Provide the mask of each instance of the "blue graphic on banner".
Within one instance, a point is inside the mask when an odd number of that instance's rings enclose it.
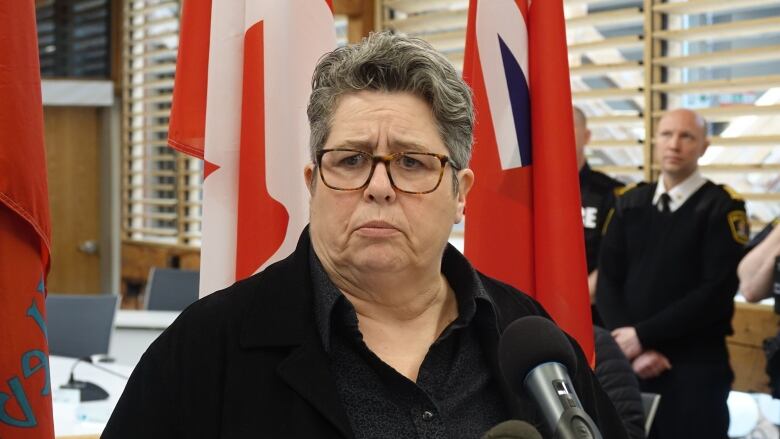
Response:
[[[6,381],[11,394],[0,391],[0,422],[18,428],[35,428],[38,424],[35,416],[19,376],[13,376]],[[48,357],[45,350],[33,349],[24,353],[20,360],[21,372],[25,380],[38,372],[46,374],[44,385],[40,392],[41,396],[50,396],[51,388]],[[26,316],[32,318],[39,330],[47,337],[47,331],[44,318],[34,298],[31,305],[26,311]],[[17,418],[11,415],[9,406],[14,401],[21,413],[21,418]],[[37,285],[36,292],[45,292],[43,276]]]

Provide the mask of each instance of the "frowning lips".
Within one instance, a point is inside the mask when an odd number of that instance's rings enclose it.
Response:
[[[385,235],[394,233],[399,231],[397,227],[389,223],[384,221],[375,220],[373,221],[369,221],[360,225],[356,230],[364,234],[379,235]]]

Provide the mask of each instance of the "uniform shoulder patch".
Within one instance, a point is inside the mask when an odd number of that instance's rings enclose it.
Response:
[[[723,190],[726,191],[733,200],[742,201],[744,201],[744,198],[735,190],[729,186],[725,184],[721,184],[723,185],[720,185]]]
[[[745,211],[741,210],[735,210],[728,213],[727,218],[732,236],[735,241],[743,245],[748,243],[749,239],[749,227],[747,217]]]

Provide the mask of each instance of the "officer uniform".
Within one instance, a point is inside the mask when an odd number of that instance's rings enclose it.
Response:
[[[615,190],[623,186],[623,183],[600,172],[592,170],[586,162],[579,172],[581,203],[586,249],[587,268],[589,274],[597,268],[598,258],[603,226],[609,210],[613,205]]]
[[[603,228],[609,210],[613,207],[615,191],[622,187],[623,183],[597,171],[592,170],[586,162],[580,170],[579,174],[581,197],[581,206],[585,240],[587,269],[589,274],[597,268],[599,252]],[[593,321],[595,325],[603,326],[597,310],[593,305],[592,310]]]
[[[668,358],[673,367],[655,378],[641,381],[643,391],[661,393],[662,400],[651,436],[665,439],[690,438],[726,439],[729,420],[726,401],[733,377],[724,338],[732,332],[733,298],[738,286],[736,269],[749,235],[744,203],[733,191],[706,180],[697,172],[669,192],[668,209],[664,208],[663,184],[642,184],[617,196],[614,213],[608,218],[602,243],[597,292],[597,307],[608,329],[633,326],[644,350],[657,350]]]

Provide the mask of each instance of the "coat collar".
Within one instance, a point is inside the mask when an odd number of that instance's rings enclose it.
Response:
[[[313,290],[309,265],[311,247],[308,226],[302,233],[295,251],[287,258],[274,264],[248,280],[256,293],[241,322],[240,345],[242,349],[282,348],[286,347],[290,349],[289,355],[279,364],[278,373],[292,388],[312,405],[347,437],[352,437],[349,421],[341,403],[335,383],[329,367],[329,360],[316,327],[314,313]],[[468,262],[457,250],[448,248],[446,258],[454,258],[459,269],[453,270],[456,275],[473,277],[470,281],[483,290],[482,297],[491,302],[491,307],[496,313],[480,313],[475,322],[480,328],[481,340],[488,364],[499,384],[511,418],[532,420],[537,415],[535,407],[525,400],[520,400],[513,394],[499,369],[497,358],[498,335],[514,319],[502,315],[502,307],[505,303],[497,304],[487,291],[491,288],[484,284]]]
[[[295,250],[290,256],[270,266],[248,280],[254,284],[249,287],[255,290],[254,297],[244,314],[241,327],[240,344],[242,348],[277,347],[302,345],[315,329],[313,315],[313,301],[311,280],[309,274],[308,260],[310,248],[310,240],[307,226],[302,233]]]

